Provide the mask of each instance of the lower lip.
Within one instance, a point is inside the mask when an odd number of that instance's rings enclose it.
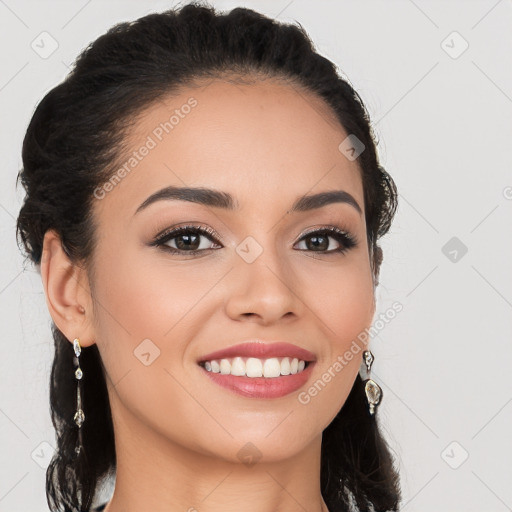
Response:
[[[315,362],[310,362],[302,372],[273,378],[257,377],[253,378],[245,376],[236,376],[228,374],[215,373],[200,367],[213,382],[236,393],[245,397],[256,398],[276,398],[285,396],[297,390],[305,384],[310,377]]]

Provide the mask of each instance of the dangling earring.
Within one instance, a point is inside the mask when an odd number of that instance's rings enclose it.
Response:
[[[374,415],[375,411],[375,407],[379,404],[382,396],[382,390],[377,383],[370,378],[370,372],[371,366],[374,360],[374,355],[368,350],[363,352],[363,355],[366,366],[367,372],[367,379],[363,382],[365,382],[365,392],[366,396],[369,406],[369,411],[370,415]]]
[[[81,427],[85,419],[85,416],[82,407],[81,380],[83,376],[83,372],[81,368],[80,369],[79,357],[81,353],[81,349],[79,339],[75,338],[73,341],[73,346],[75,355],[74,362],[76,366],[75,375],[76,380],[77,378],[77,408],[76,412],[74,416],[74,420],[78,427],[78,440],[77,445],[75,449],[77,456],[79,455],[81,450],[82,444],[82,432]]]

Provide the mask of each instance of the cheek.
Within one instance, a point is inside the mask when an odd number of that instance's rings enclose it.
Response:
[[[344,352],[355,339],[361,346],[359,339],[372,322],[374,311],[374,295],[373,284],[369,265],[361,258],[348,265],[321,269],[309,275],[303,286],[306,294],[308,304],[320,320],[319,325],[323,330],[325,337],[331,341],[329,358],[333,359],[340,353]]]
[[[147,337],[164,338],[168,332],[173,330],[175,325],[190,312],[217,279],[208,269],[195,271],[190,261],[166,260],[165,255],[154,254],[149,258],[140,251],[119,253],[117,258],[110,256],[107,250],[103,252],[103,256],[99,255],[98,288],[98,297],[106,307],[103,316],[106,323],[113,324],[113,329],[125,331],[125,337],[129,332],[135,343],[140,336]],[[147,252],[156,251],[158,249],[148,249]]]

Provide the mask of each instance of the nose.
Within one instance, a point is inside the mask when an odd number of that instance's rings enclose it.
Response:
[[[226,292],[228,296],[225,307],[226,314],[234,320],[256,322],[262,325],[270,325],[284,319],[291,322],[295,318],[300,317],[305,306],[300,296],[301,290],[296,289],[299,282],[290,265],[274,251],[266,248],[255,260],[250,263],[243,258],[237,255],[234,262],[235,268],[230,272],[229,283]]]

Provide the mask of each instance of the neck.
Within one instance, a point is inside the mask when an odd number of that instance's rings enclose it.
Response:
[[[155,512],[185,511],[190,512],[238,512],[242,509],[246,512],[295,512],[299,509],[311,512],[329,512],[321,496],[320,483],[321,434],[300,452],[285,460],[265,461],[263,456],[255,462],[248,459],[239,460],[236,454],[246,442],[241,442],[234,456],[227,454],[226,458],[220,458],[218,454],[206,453],[173,441],[152,429],[124,409],[118,409],[114,415],[116,452],[116,477],[114,493],[104,512],[139,512],[146,509]],[[245,449],[250,456],[252,446],[248,444]]]

